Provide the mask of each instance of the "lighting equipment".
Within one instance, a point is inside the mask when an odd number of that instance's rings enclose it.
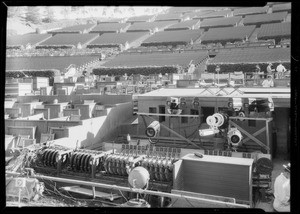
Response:
[[[148,137],[152,138],[154,137],[159,133],[160,129],[160,123],[158,121],[154,121],[147,127],[145,132]]]
[[[228,132],[227,136],[229,144],[230,144],[234,147],[237,147],[240,143],[243,137],[242,136],[241,132],[236,128],[231,128]]]

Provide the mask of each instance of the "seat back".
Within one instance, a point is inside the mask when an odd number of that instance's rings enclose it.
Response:
[[[230,85],[235,86],[244,86],[245,84],[245,74],[242,72],[232,72],[234,73],[230,73],[229,76]]]

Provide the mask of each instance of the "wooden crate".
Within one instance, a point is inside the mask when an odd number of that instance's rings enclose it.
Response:
[[[46,120],[50,119],[50,109],[48,108],[34,108],[33,111],[34,115],[35,114],[43,113],[45,119],[48,119]]]
[[[35,139],[36,127],[36,126],[10,126],[6,127],[8,128],[8,135],[12,135],[16,136],[23,135],[29,135],[30,137],[30,139]]]
[[[76,115],[80,115],[80,109],[63,109],[63,114],[64,118],[66,116]]]
[[[173,189],[197,193],[228,197],[235,198],[237,202],[252,205],[252,169],[253,159],[205,155],[201,159],[193,154],[188,154],[182,158],[182,162],[176,162],[174,166],[174,172]]]
[[[35,77],[33,80],[33,88],[34,90],[38,90],[42,87],[48,87],[49,85],[49,78],[47,77]]]

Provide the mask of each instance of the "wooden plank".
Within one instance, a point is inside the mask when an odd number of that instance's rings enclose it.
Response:
[[[268,152],[270,149],[270,148],[261,142],[261,141],[254,137],[249,133],[241,127],[232,121],[229,121],[229,124],[234,126],[236,127],[243,133],[251,139],[262,147],[266,149]]]
[[[182,164],[182,160],[179,160],[173,164],[173,188],[175,189],[179,189],[180,191],[183,187],[183,176],[182,172],[183,174]]]
[[[224,201],[225,202],[236,203],[236,202],[235,198],[229,197],[220,196],[205,194],[190,192],[180,190],[176,190],[172,189],[171,192],[172,193],[177,194],[188,195],[196,197],[204,198],[214,200]]]
[[[11,135],[17,136],[22,135],[30,135],[31,140],[32,139],[35,139],[35,136],[36,126],[10,126],[6,127],[8,128],[8,134]]]
[[[182,141],[182,139],[181,138],[171,137],[157,136],[158,137],[153,137],[154,140],[159,140],[157,139],[162,140],[177,141]],[[132,140],[133,139],[135,138],[138,139],[146,139],[150,138],[144,135],[130,135]],[[126,134],[122,134],[119,136],[125,137],[128,135]]]
[[[147,116],[160,116],[175,117],[192,117],[196,118],[200,116],[198,115],[182,115],[168,114],[152,113],[147,113],[137,112],[137,115],[141,115],[142,117],[142,115]]]
[[[169,131],[183,140],[196,147],[200,149],[202,149],[201,146],[199,146],[186,138],[182,136],[178,133],[168,127],[161,123],[160,124],[160,125]],[[153,120],[154,120],[154,119],[148,116],[149,115],[143,115],[145,116]]]
[[[230,120],[257,120],[266,121],[270,121],[273,119],[271,118],[258,118],[244,117],[229,117]]]
[[[252,134],[254,137],[257,136],[263,132],[266,131],[266,127],[265,127],[261,129]],[[245,143],[251,139],[248,137],[244,139],[243,138],[242,143]]]
[[[184,188],[183,190],[193,192],[212,195],[216,195],[235,198],[237,200],[239,200],[251,202],[250,192],[251,184],[249,183],[252,175],[249,169],[253,163],[252,159],[239,158],[215,156],[204,155],[204,158],[196,158],[194,160],[186,158],[194,155],[189,154],[182,158],[183,162]],[[241,165],[242,161],[246,164]],[[202,160],[207,159],[206,162]]]
[[[270,141],[269,143],[270,139],[269,136],[270,138],[269,133],[269,123],[270,122],[266,121],[266,135],[267,147],[270,148]],[[270,149],[266,151],[268,152],[269,153],[270,153]]]

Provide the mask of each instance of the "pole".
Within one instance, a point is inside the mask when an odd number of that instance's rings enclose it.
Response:
[[[148,190],[138,189],[128,187],[98,183],[86,181],[70,179],[62,178],[58,177],[54,177],[39,175],[31,175],[33,176],[29,176],[29,177],[54,181],[66,183],[70,183],[78,185],[82,185],[98,187],[102,188],[113,189],[123,191],[127,191],[136,193],[149,194],[163,197],[176,198],[183,198],[195,201],[198,201],[211,203],[239,208],[250,208],[250,205],[232,203],[230,202],[219,201],[210,199],[201,198],[199,197],[187,196],[179,194],[173,194],[164,192]],[[6,171],[6,175],[15,176],[20,176],[21,174],[19,173]]]
[[[95,186],[92,187],[93,195],[93,199],[97,198],[96,197]]]
[[[18,190],[19,188],[18,201],[18,206],[20,209],[21,205],[21,189],[19,186]]]

